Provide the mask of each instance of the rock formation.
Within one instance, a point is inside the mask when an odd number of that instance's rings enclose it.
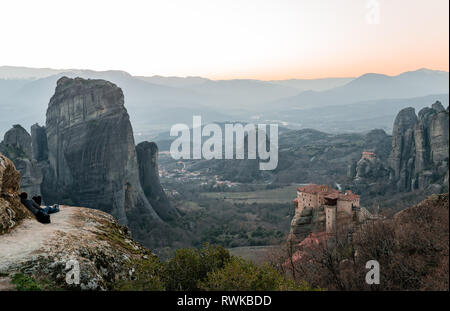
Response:
[[[433,164],[437,165],[444,161],[448,161],[449,155],[449,112],[444,110],[438,110],[438,113],[432,118],[430,126],[430,148],[431,160]]]
[[[160,183],[159,177],[158,160],[158,146],[153,142],[142,142],[136,146],[137,157],[139,168],[139,175],[141,184],[144,192],[147,198],[159,216],[164,220],[171,220],[176,219],[179,215],[176,209],[172,207]]]
[[[103,80],[87,80],[79,78],[72,79],[65,77],[58,80],[55,93],[50,100],[47,112],[46,129],[48,148],[48,166],[44,168],[44,179],[42,187],[43,196],[47,203],[65,203],[98,209],[110,213],[117,218],[120,224],[129,224],[132,229],[140,223],[150,227],[152,223],[160,223],[161,220],[148,201],[142,189],[139,178],[139,171],[132,129],[128,114],[124,106],[124,96],[122,90],[114,84]]]
[[[20,173],[21,177],[20,182],[20,186],[21,190],[27,192],[31,195],[41,195],[40,187],[42,182],[42,173],[37,161],[32,159],[32,139],[29,133],[20,125],[14,125],[13,128],[5,133],[3,142],[0,145],[0,152],[3,152],[6,156],[12,160],[16,168]]]
[[[355,178],[357,173],[357,165],[358,161],[351,161],[351,162],[347,167],[347,177],[351,179]]]
[[[11,160],[0,153],[0,235],[8,232],[20,223],[24,218],[31,216],[31,214],[20,202],[18,195],[20,184],[20,175]]]
[[[42,126],[42,127],[37,124],[34,124],[31,128],[32,151],[33,159],[34,159],[39,162],[42,161],[47,161],[48,159],[48,148],[46,132],[45,127]]]
[[[13,128],[6,132],[4,136],[3,144],[8,150],[11,153],[16,157],[22,157],[30,159],[32,158],[31,143],[31,137],[29,133],[20,125],[16,124],[17,125],[13,125]]]
[[[10,160],[0,153],[0,289],[16,289],[11,281],[12,277],[18,273],[31,277],[42,290],[54,290],[58,289],[75,290],[114,290],[127,289],[126,284],[135,278],[135,272],[139,267],[153,265],[159,261],[150,251],[132,239],[126,227],[120,226],[112,216],[100,211],[86,208],[61,206],[61,212],[52,215],[52,225],[41,225],[20,202],[18,195],[20,175]],[[70,284],[66,278],[75,263],[79,264],[79,282]]]
[[[39,165],[36,160],[32,160],[24,158],[16,158],[14,161],[15,165],[21,176],[20,185],[21,191],[27,192],[30,196],[41,195],[41,186],[43,179],[42,171]]]
[[[355,178],[355,182],[359,183],[367,180],[371,182],[375,181],[386,180],[389,176],[389,170],[385,168],[384,164],[379,158],[371,159],[361,158],[356,164],[355,172],[356,170]]]
[[[392,138],[392,150],[389,159],[389,164],[393,171],[393,176],[391,177],[399,190],[410,190],[411,186],[412,174],[414,167],[415,148],[414,141],[414,128],[417,122],[417,117],[414,108],[406,108],[401,110],[397,116],[394,123]]]
[[[293,246],[304,240],[306,237],[312,233],[321,232],[325,231],[326,214],[323,206],[322,206],[315,209],[311,208],[306,208],[300,212],[296,212],[291,222],[290,232],[288,238],[288,242]]]
[[[432,184],[445,184],[445,175],[448,171],[449,145],[449,113],[444,108],[440,102],[436,102],[431,108],[425,108],[421,110],[417,117],[413,108],[407,108],[402,110],[397,116],[394,125],[392,143],[392,150],[389,159],[389,165],[392,170],[391,182],[401,191],[409,191],[415,189],[424,189]]]

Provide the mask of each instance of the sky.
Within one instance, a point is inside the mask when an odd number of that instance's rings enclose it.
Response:
[[[251,78],[264,80],[298,78],[355,77],[370,72],[394,75],[406,71],[424,68],[449,71],[449,0],[443,0],[140,0],[82,0],[72,1],[50,0],[0,0],[0,65],[103,70],[124,70],[134,75],[201,76],[213,79]]]

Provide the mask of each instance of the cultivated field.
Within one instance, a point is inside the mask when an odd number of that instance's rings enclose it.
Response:
[[[291,203],[296,196],[296,189],[300,184],[294,184],[279,188],[267,190],[261,190],[250,192],[207,192],[201,193],[202,196],[213,199],[218,199],[227,201],[231,203],[257,204],[270,203]]]
[[[233,256],[241,257],[242,258],[251,261],[256,264],[261,264],[268,261],[268,256],[270,252],[280,246],[273,246],[269,245],[267,246],[250,246],[230,248],[228,249]]]

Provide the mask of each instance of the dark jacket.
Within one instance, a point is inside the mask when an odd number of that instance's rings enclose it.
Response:
[[[41,208],[40,207],[35,201],[27,199],[21,199],[21,203],[26,207],[36,216],[38,212],[39,212]]]

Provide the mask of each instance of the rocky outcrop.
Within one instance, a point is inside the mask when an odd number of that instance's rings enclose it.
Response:
[[[21,177],[20,182],[20,189],[32,195],[41,195],[40,187],[42,182],[42,171],[37,161],[32,158],[32,139],[29,133],[20,125],[14,125],[13,128],[6,132],[2,143],[0,149],[6,156],[12,160],[16,168],[20,173]]]
[[[15,166],[20,173],[21,177],[20,185],[21,191],[27,192],[30,196],[41,195],[41,186],[43,179],[42,171],[39,165],[36,160],[32,160],[24,158],[18,158],[14,160]]]
[[[356,174],[354,179],[355,183],[367,183],[369,184],[375,182],[387,180],[389,177],[389,170],[385,166],[383,161],[377,157],[369,159],[362,157],[356,164],[356,169],[355,167]]]
[[[7,233],[16,226],[24,219],[31,216],[30,212],[21,204],[18,195],[20,184],[20,175],[11,160],[0,153],[0,235]]]
[[[138,164],[132,129],[128,114],[124,106],[124,96],[122,90],[114,84],[107,81],[64,77],[58,80],[55,93],[50,100],[47,112],[46,129],[48,148],[48,165],[44,170],[44,179],[42,187],[43,196],[47,203],[64,203],[98,209],[109,213],[118,219],[120,224],[129,224],[132,229],[140,223],[150,227],[152,223],[160,223],[161,220],[148,201],[140,185]]]
[[[127,228],[122,226],[110,215],[98,210],[76,207],[60,206],[61,211],[51,216],[52,221],[51,225],[42,225],[34,219],[27,219],[9,234],[0,235],[0,272],[2,276],[7,275],[8,279],[17,274],[23,274],[32,278],[40,290],[119,290],[124,289],[123,285],[135,278],[135,271],[142,266],[148,267],[158,263],[159,259],[143,246],[132,239]],[[73,281],[68,282],[68,275]]]
[[[407,190],[411,189],[411,181],[413,176],[412,173],[414,169],[415,152],[414,135],[414,129],[417,122],[417,117],[414,108],[406,108],[401,110],[397,116],[394,123],[392,138],[392,150],[389,159],[389,164],[393,171],[393,175],[392,178],[399,190]]]
[[[31,143],[31,137],[29,133],[20,125],[16,124],[17,125],[13,125],[13,128],[6,132],[4,136],[3,144],[7,150],[11,153],[10,157],[19,157],[31,159],[32,158]]]
[[[376,129],[369,132],[365,135],[365,145],[363,151],[369,151],[374,153],[376,157],[374,160],[364,159],[363,157],[351,161],[347,168],[347,177],[359,183],[366,181],[374,182],[374,179],[379,179],[390,175],[389,174],[386,163],[391,151],[391,145],[392,139],[383,129]]]
[[[144,192],[147,198],[159,216],[164,220],[173,220],[180,216],[179,215],[176,209],[172,207],[160,183],[159,177],[158,160],[158,148],[155,142],[142,142],[136,146],[137,157],[139,168],[139,175],[141,184]]]
[[[366,141],[365,151],[369,150],[373,151],[376,155],[377,159],[384,163],[387,162],[389,156],[391,151],[392,137],[385,132],[384,130],[380,129],[376,129],[367,133],[365,137]]]
[[[389,165],[392,170],[391,180],[398,190],[403,191],[409,191],[415,189],[424,189],[433,184],[445,184],[445,175],[448,170],[449,146],[449,113],[444,108],[440,102],[436,102],[431,108],[425,108],[421,110],[417,117],[413,108],[407,108],[403,110],[398,114],[394,124],[392,144],[392,150],[389,159]]]
[[[316,209],[309,208],[305,208],[301,213],[297,210],[291,222],[290,232],[288,238],[288,243],[292,246],[294,246],[305,239],[309,234],[317,232],[325,232],[325,224],[326,218],[324,207],[320,207]]]
[[[100,211],[86,208],[61,206],[61,211],[51,217],[53,223],[46,225],[40,224],[20,202],[18,197],[20,174],[9,159],[0,153],[0,284],[0,288],[14,289],[15,287],[11,280],[13,276],[23,274],[32,279],[36,287],[43,290],[56,290],[60,289],[77,290],[113,290],[124,289],[123,285],[135,278],[135,270],[142,266],[150,267],[159,263],[158,259],[147,249],[132,239],[127,227],[122,226],[110,215]],[[68,275],[73,275],[72,282],[68,282]],[[79,270],[79,276],[75,277],[75,272]]]
[[[432,118],[430,126],[430,158],[434,165],[438,165],[444,161],[448,161],[449,155],[449,115],[448,111],[441,110]]]
[[[429,152],[430,148],[430,132],[429,134],[431,119],[437,113],[434,109],[426,107],[419,112],[418,121],[415,127],[415,143],[416,151],[415,168],[415,172],[420,172],[426,169],[426,165],[430,162],[430,156]]]

